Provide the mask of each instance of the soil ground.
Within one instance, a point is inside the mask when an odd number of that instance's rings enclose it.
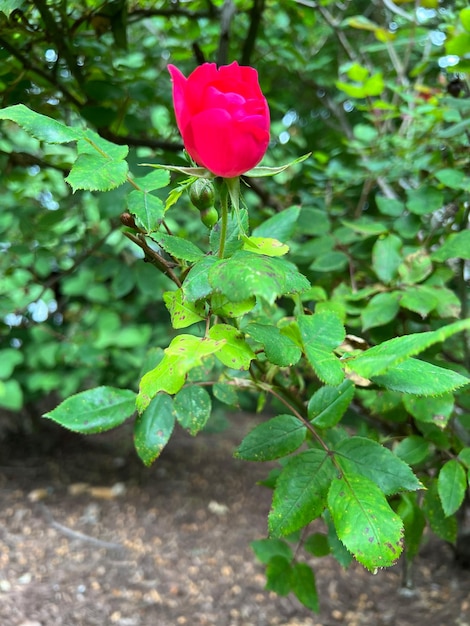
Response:
[[[30,442],[0,443],[0,626],[211,626],[470,626],[470,571],[458,568],[450,546],[430,538],[414,566],[414,590],[402,589],[402,564],[373,576],[356,564],[345,572],[332,558],[312,559],[319,591],[321,612],[315,615],[290,596],[282,598],[264,590],[263,566],[256,562],[248,542],[266,536],[266,519],[270,504],[271,492],[255,483],[267,475],[266,466],[233,460],[232,451],[253,423],[246,417],[234,417],[228,430],[217,434],[203,433],[194,438],[179,430],[152,468],[145,469],[127,444],[130,433],[84,438],[68,435],[46,453],[27,447]]]

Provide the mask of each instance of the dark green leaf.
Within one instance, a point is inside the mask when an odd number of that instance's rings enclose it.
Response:
[[[267,580],[266,585],[266,589],[272,591],[281,596],[284,596],[289,594],[292,588],[292,581],[293,567],[290,561],[284,557],[279,555],[280,556],[274,556],[269,562],[266,568],[266,576]]]
[[[289,239],[294,232],[301,208],[295,205],[280,212],[269,218],[253,230],[253,236],[260,237],[268,237],[277,239],[283,242]]]
[[[310,566],[305,563],[296,562],[293,567],[291,578],[291,590],[302,604],[311,610],[317,612],[319,611],[319,603],[314,574]]]
[[[410,466],[417,465],[423,462],[428,458],[430,451],[429,442],[419,435],[412,435],[401,440],[394,449],[394,454]]]
[[[384,284],[388,284],[396,277],[398,268],[402,259],[401,251],[402,243],[401,239],[395,235],[391,234],[378,239],[375,243],[372,252],[372,262],[373,268],[377,276]]]
[[[159,233],[155,238],[158,244],[168,253],[175,258],[191,262],[196,262],[204,257],[204,253],[194,244],[188,240],[180,237],[169,235],[165,233]]]
[[[422,508],[425,515],[433,532],[442,539],[451,543],[455,543],[457,536],[457,522],[454,515],[446,516],[443,510],[437,487],[437,481],[435,480],[429,485],[424,497]]]
[[[234,453],[235,457],[250,461],[264,461],[276,459],[287,455],[298,449],[305,439],[306,432],[306,428],[301,421],[292,415],[285,414],[273,418],[257,426],[245,437],[240,445]]]
[[[192,435],[196,435],[206,424],[211,414],[211,399],[207,391],[202,387],[192,385],[182,389],[175,395],[174,402],[174,412],[179,423]]]
[[[183,292],[185,299],[190,302],[194,302],[205,297],[210,294],[213,290],[208,278],[210,268],[218,262],[217,258],[212,256],[207,256],[194,264],[185,279],[183,285]]]
[[[418,553],[422,542],[424,530],[426,526],[425,516],[417,502],[415,494],[402,494],[397,512],[400,516],[404,525],[404,534],[406,554],[407,561],[411,561]]]
[[[301,349],[277,327],[271,325],[254,323],[250,323],[246,328],[246,332],[256,341],[263,345],[267,359],[272,363],[284,367],[294,365],[300,359],[301,353]]]
[[[463,502],[467,488],[467,476],[466,472],[460,463],[456,459],[451,459],[442,466],[439,473],[437,484],[437,488],[443,510],[446,517],[453,514],[459,509]]]
[[[361,437],[353,436],[339,442],[335,448],[335,458],[346,475],[353,474],[364,476],[374,482],[385,494],[390,495],[402,490],[413,491],[423,487],[407,464],[400,459],[387,448],[372,440]]]
[[[138,455],[146,466],[150,466],[160,455],[163,449],[169,440],[173,431],[175,421],[175,417],[173,413],[173,403],[171,398],[165,394],[157,394],[152,400],[144,412],[137,417],[134,427],[134,443]]]
[[[402,548],[403,525],[399,517],[393,512],[383,494],[374,482],[362,476],[350,474],[333,480],[328,495],[328,506],[334,522],[339,538],[360,563],[373,572],[379,568],[393,565],[400,555]]]
[[[339,422],[346,411],[354,396],[355,388],[353,383],[349,379],[345,379],[339,386],[333,387],[325,385],[315,392],[308,404],[308,416],[310,421],[319,428],[331,428]]]
[[[255,553],[256,556],[261,563],[267,564],[274,556],[281,556],[290,561],[293,557],[293,553],[292,550],[286,542],[277,538],[265,538],[267,539],[256,540],[251,542],[250,545]]]
[[[392,292],[380,293],[374,296],[367,305],[361,314],[363,330],[367,330],[371,328],[382,326],[391,322],[397,316],[399,309],[400,293],[396,291]]]
[[[290,459],[277,480],[274,492],[272,507],[268,519],[269,531],[274,536],[285,536],[305,526],[320,515],[326,506],[326,498],[329,486],[335,474],[331,460],[326,451],[312,449],[301,452]]]
[[[51,419],[67,429],[84,434],[98,433],[112,429],[120,425],[134,413],[135,409],[136,393],[130,390],[120,389],[106,386],[102,386],[75,394],[66,399],[57,407],[43,416]]]

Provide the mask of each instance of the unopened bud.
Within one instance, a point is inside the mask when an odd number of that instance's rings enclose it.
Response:
[[[211,208],[214,206],[214,188],[212,182],[206,179],[198,178],[191,186],[189,192],[189,196],[192,203],[200,212]]]
[[[213,207],[201,211],[200,216],[201,220],[206,227],[210,229],[216,224],[219,218],[217,210]]]

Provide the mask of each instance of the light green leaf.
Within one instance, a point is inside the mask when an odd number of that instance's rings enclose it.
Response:
[[[424,185],[420,185],[417,189],[409,189],[406,191],[407,195],[407,199],[406,206],[411,212],[417,215],[425,215],[434,212],[443,206],[444,200],[444,193],[434,187]]]
[[[388,369],[385,373],[378,376],[371,376],[372,381],[391,390],[423,396],[435,396],[450,392],[470,383],[470,378],[465,377],[451,370],[442,368],[420,360],[411,358],[396,366],[392,369]]]
[[[275,326],[255,323],[250,323],[245,330],[253,339],[263,345],[267,359],[272,363],[284,367],[291,366],[298,362],[302,354],[301,350],[289,337],[282,333],[280,329]]]
[[[211,399],[208,393],[204,388],[193,385],[181,389],[176,395],[174,399],[174,409],[176,417],[181,426],[194,436],[205,426],[211,414]]]
[[[411,285],[404,291],[400,300],[400,306],[417,313],[424,319],[429,313],[435,309],[438,303],[438,298],[435,287],[423,285]]]
[[[374,482],[362,476],[349,474],[338,479],[333,479],[328,495],[328,506],[334,522],[339,539],[361,564],[373,572],[380,568],[393,565],[400,556],[402,549],[403,523],[390,507],[384,495]]]
[[[402,336],[386,341],[363,352],[355,358],[348,361],[348,364],[356,373],[365,378],[370,378],[374,375],[378,375],[397,365],[409,357],[417,355],[433,345],[441,342],[459,332],[470,329],[470,319],[458,321],[434,331]]]
[[[0,110],[0,119],[13,121],[35,138],[46,143],[67,143],[79,140],[83,137],[83,131],[78,128],[69,127],[55,120],[34,111],[21,104],[17,104]]]
[[[173,413],[173,403],[171,398],[165,394],[159,394],[152,399],[145,411],[137,417],[134,427],[134,442],[137,453],[140,458],[146,466],[150,466],[160,455],[163,449],[169,440],[174,429],[175,417]]]
[[[276,537],[288,535],[305,526],[320,515],[326,506],[326,499],[330,483],[335,475],[335,471],[328,453],[323,450],[310,449],[299,453],[290,459],[284,467],[276,482],[271,510],[268,519],[268,525],[270,534]]]
[[[330,428],[337,424],[341,419],[346,411],[354,396],[355,390],[354,384],[347,378],[340,385],[334,387],[326,385],[322,387],[311,396],[308,405],[308,417],[312,424],[319,428]]]
[[[181,334],[174,338],[164,352],[164,357],[155,368],[145,374],[141,380],[139,392],[136,403],[139,412],[144,411],[155,396],[160,392],[165,392],[169,394],[176,394],[184,384],[189,371],[202,364],[204,358],[220,350],[224,346],[224,341],[218,341],[207,338],[200,338],[190,335]]]
[[[408,255],[398,267],[398,272],[400,275],[403,282],[407,284],[414,284],[422,281],[432,273],[432,265],[431,258],[425,250],[419,250],[416,252]]]
[[[135,412],[135,405],[136,395],[134,391],[106,386],[96,387],[71,396],[65,400],[57,407],[43,416],[56,422],[67,429],[84,434],[98,433],[112,429],[120,425],[130,417]]]
[[[198,302],[195,303],[185,300],[182,289],[180,288],[175,291],[163,293],[163,298],[165,305],[170,313],[172,326],[176,329],[185,328],[193,324],[203,320],[206,316],[204,302]]]
[[[292,415],[284,414],[268,420],[257,426],[245,437],[240,445],[235,452],[234,457],[249,461],[258,461],[260,462],[280,458],[289,454],[298,449],[305,439],[306,432],[306,428],[301,421]]]
[[[127,204],[129,212],[133,214],[136,218],[137,226],[147,233],[150,233],[158,230],[164,215],[164,207],[162,201],[157,197],[145,191],[133,190],[127,197]]]
[[[377,276],[383,283],[388,285],[397,275],[397,271],[402,259],[400,251],[401,251],[402,243],[401,239],[395,235],[391,234],[390,235],[380,238],[375,242],[372,252],[372,262],[373,268]]]
[[[451,258],[459,258],[469,260],[470,258],[470,230],[465,230],[458,233],[454,233],[449,235],[442,246],[431,255],[431,259],[435,261],[445,261]]]
[[[12,374],[16,366],[24,361],[24,356],[20,350],[12,348],[7,348],[0,351],[0,379],[8,379]]]
[[[255,358],[255,354],[247,343],[242,333],[236,328],[227,324],[216,324],[209,329],[209,338],[219,341],[225,342],[221,349],[217,351],[216,356],[224,365],[232,369],[243,370],[248,370],[251,362]]]
[[[65,180],[70,184],[74,192],[79,189],[94,191],[108,191],[122,185],[126,180],[128,172],[128,166],[126,161],[114,161],[100,154],[83,153],[78,156]]]
[[[309,267],[312,270],[318,272],[325,272],[342,271],[348,265],[349,261],[348,256],[344,252],[332,250],[323,254],[321,254],[313,261]]]
[[[335,386],[340,384],[344,378],[344,373],[339,359],[332,351],[345,340],[345,330],[338,316],[330,311],[323,311],[310,316],[302,315],[297,318],[306,356],[319,379],[324,383]]]
[[[391,495],[403,490],[412,491],[422,488],[420,481],[415,476],[409,466],[400,459],[387,448],[372,440],[357,436],[353,436],[340,441],[335,448],[335,458],[346,475],[353,474],[364,476],[372,481],[387,495]]]
[[[467,488],[467,476],[466,472],[460,463],[456,459],[452,459],[443,464],[438,475],[437,486],[438,492],[443,510],[446,517],[450,516],[459,509],[463,502]]]
[[[150,192],[155,190],[160,189],[166,186],[170,183],[170,176],[168,171],[162,170],[156,170],[149,173],[142,177],[134,179],[134,181],[142,191]]]
[[[308,153],[294,160],[287,164],[277,167],[271,167],[259,166],[252,169],[246,172],[243,176],[250,177],[264,177],[273,176],[282,172],[294,165],[302,162],[311,156],[311,152]]]
[[[213,294],[211,298],[211,311],[215,314],[227,318],[236,318],[244,315],[248,312],[252,310],[256,303],[256,299],[252,297],[240,302],[232,302],[225,296],[221,294]]]
[[[276,239],[263,237],[252,237],[242,236],[243,244],[242,249],[253,252],[257,254],[264,254],[272,257],[283,256],[289,251],[289,247]]]
[[[7,410],[18,411],[23,407],[23,391],[17,380],[12,379],[10,380],[0,380],[0,407],[7,409]]]

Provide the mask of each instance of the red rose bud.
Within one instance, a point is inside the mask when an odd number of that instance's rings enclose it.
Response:
[[[197,164],[204,167],[217,176],[228,178],[239,176],[256,166],[265,154],[269,143],[270,114],[267,102],[259,86],[257,71],[253,67],[240,66],[236,62],[218,69],[214,63],[206,63],[196,68],[187,79],[179,69],[172,65],[167,66],[173,82],[173,100],[177,124],[183,139],[186,150]]]
[[[213,185],[209,180],[200,178],[195,181],[191,186],[189,190],[189,194],[191,202],[199,211],[209,209],[214,206],[214,189]]]

